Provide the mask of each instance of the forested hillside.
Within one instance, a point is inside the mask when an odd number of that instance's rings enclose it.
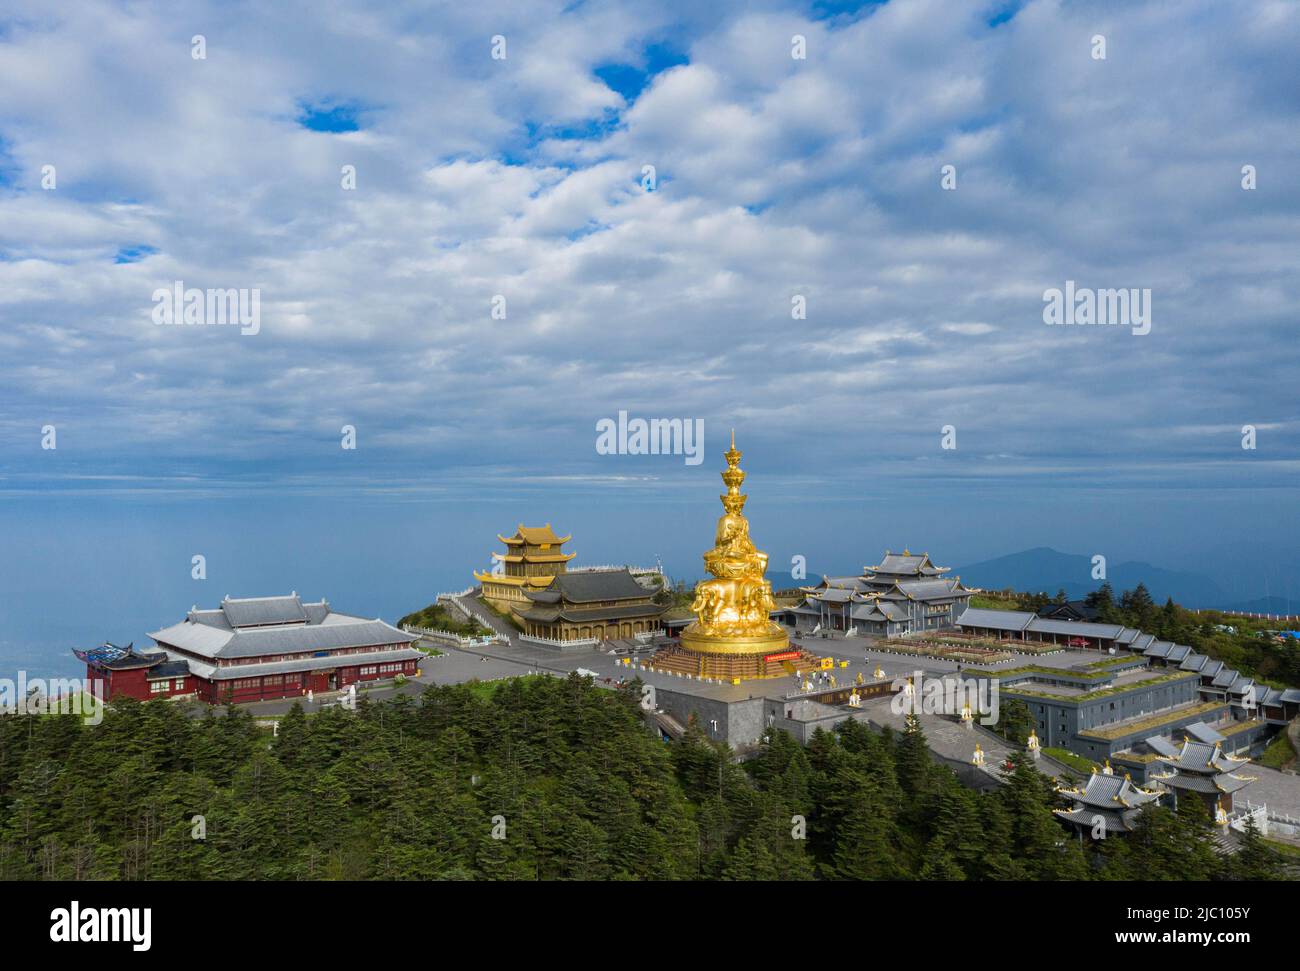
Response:
[[[429,688],[423,695],[306,716],[295,707],[273,738],[237,708],[193,718],[170,702],[122,703],[94,728],[71,716],[0,716],[0,879],[804,879],[1030,879],[1264,877],[1278,874],[1279,860],[1257,839],[1239,857],[1224,860],[1211,851],[1207,819],[1158,809],[1132,838],[1107,840],[1104,854],[1089,856],[1049,813],[1054,797],[1046,781],[1027,764],[1015,767],[999,793],[977,795],[931,759],[922,734],[878,734],[852,722],[837,736],[820,733],[806,751],[779,732],[759,757],[742,766],[695,730],[678,743],[661,743],[644,727],[633,691],[601,690],[576,677]],[[806,839],[793,838],[800,820],[806,820]],[[197,840],[195,816],[203,816],[204,838]]]

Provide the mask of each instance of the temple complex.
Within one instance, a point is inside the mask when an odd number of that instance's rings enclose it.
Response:
[[[561,573],[552,577],[544,589],[520,588],[527,602],[513,611],[529,637],[562,642],[627,638],[658,631],[660,615],[668,608],[653,602],[654,592],[638,582],[627,569]]]
[[[506,547],[506,554],[493,554],[501,570],[488,572],[475,571],[474,576],[482,585],[483,599],[499,610],[508,612],[517,608],[526,608],[530,602],[525,592],[542,590],[548,586],[556,576],[566,573],[568,563],[576,554],[563,552],[562,548],[571,536],[557,537],[548,522],[542,527],[527,527],[520,524],[512,537],[497,536]]]
[[[715,546],[702,556],[707,570],[713,578],[697,584],[692,610],[697,618],[681,633],[680,646],[668,646],[655,655],[652,666],[700,676],[730,679],[778,677],[811,667],[820,659],[790,645],[788,634],[770,618],[775,611],[770,581],[764,578],[769,556],[755,547],[749,536],[749,524],[742,511],[748,497],[739,491],[746,474],[738,467],[742,453],[735,448],[733,431],[730,449],[725,453],[727,468],[720,474],[727,489],[720,497],[724,510],[715,530]]]
[[[824,576],[818,585],[800,588],[807,599],[787,613],[788,622],[794,625],[805,624],[827,630],[856,630],[857,634],[895,637],[910,633],[952,627],[969,602],[971,592],[962,586],[959,577],[946,578],[949,568],[935,566],[927,554],[912,554],[906,549],[901,555],[887,551],[879,565],[865,567],[861,576],[835,577]]]

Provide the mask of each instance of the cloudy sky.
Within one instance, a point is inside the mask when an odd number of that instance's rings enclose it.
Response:
[[[1194,568],[1275,557],[1275,584],[1295,586],[1298,419],[1296,269],[1300,248],[1300,6],[1292,2],[1099,3],[913,0],[884,3],[84,3],[71,7],[7,0],[0,4],[0,526],[28,551],[22,574],[52,570],[73,535],[113,523],[139,577],[172,570],[138,551],[192,521],[273,533],[286,508],[314,508],[359,536],[462,536],[445,553],[457,576],[471,546],[477,561],[519,519],[550,519],[584,541],[585,560],[668,559],[691,571],[708,542],[726,430],[734,426],[749,469],[756,537],[781,558],[796,552],[850,570],[886,546],[928,545],[940,560],[965,562],[1041,544]],[[595,423],[618,414],[703,419],[708,457],[696,468],[676,457],[597,454]],[[1150,289],[1151,330],[1045,325],[1044,291],[1065,286]],[[154,324],[152,293],[174,286],[260,290],[261,330]],[[287,552],[270,573],[226,574],[230,583],[276,582],[295,562]],[[341,426],[357,428],[357,449],[340,448]],[[1257,449],[1242,449],[1242,425],[1255,426]],[[57,449],[40,448],[45,425],[57,428]]]

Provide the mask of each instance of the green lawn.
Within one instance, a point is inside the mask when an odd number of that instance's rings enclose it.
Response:
[[[1262,755],[1256,760],[1256,764],[1275,769],[1282,769],[1295,760],[1297,753],[1284,729],[1269,744]]]
[[[491,631],[475,621],[466,621],[457,613],[437,603],[429,605],[422,610],[402,617],[397,626],[407,625],[445,631],[467,637],[481,637],[490,635]]]
[[[1291,844],[1269,839],[1264,840],[1269,847],[1276,850],[1286,856],[1300,858],[1300,847]]]
[[[1018,601],[1014,599],[995,598],[984,595],[974,595],[970,598],[969,606],[975,608],[1016,611],[1021,609]]]
[[[1044,747],[1042,753],[1064,764],[1086,776],[1091,774],[1092,770],[1097,767],[1097,763],[1089,759],[1079,756],[1074,753],[1062,748]]]

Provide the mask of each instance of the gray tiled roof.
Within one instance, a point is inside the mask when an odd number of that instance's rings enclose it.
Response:
[[[1218,660],[1210,659],[1206,664],[1199,672],[1203,678],[1208,677],[1212,678],[1217,676],[1225,667],[1224,662]]]
[[[342,666],[367,665],[421,659],[426,655],[408,646],[397,649],[331,657],[306,657],[288,661],[218,667],[189,659],[188,663],[192,673],[209,680],[223,681],[295,672],[335,668]],[[182,658],[176,652],[167,652],[174,658]]]
[[[1024,631],[1036,617],[1034,613],[1018,611],[1005,611],[982,608],[968,608],[957,619],[958,626],[1018,631]]]
[[[1284,693],[1278,689],[1270,687],[1264,687],[1263,691],[1258,700],[1258,704],[1262,705],[1275,706],[1280,705],[1283,700]]]
[[[1174,646],[1171,642],[1159,641],[1155,641],[1146,647],[1143,652],[1146,657],[1162,658],[1166,658]]]
[[[959,581],[939,578],[928,580],[912,580],[898,581],[897,586],[898,590],[915,600],[922,601],[942,599],[951,599],[964,593],[960,588]]]
[[[867,589],[869,585],[862,577],[850,576],[839,576],[837,577],[823,577],[823,585],[829,587],[843,588],[857,591],[861,591]]]
[[[1224,741],[1224,736],[1203,722],[1195,722],[1188,725],[1183,728],[1187,735],[1200,742],[1211,744]]]
[[[1135,808],[1158,799],[1158,794],[1142,792],[1125,776],[1107,774],[1098,772],[1091,775],[1081,791],[1065,790],[1062,794],[1086,806],[1115,809],[1122,808]]]
[[[1181,645],[1175,645],[1169,652],[1167,656],[1170,663],[1181,663],[1188,655],[1192,653],[1192,648]]]
[[[1183,772],[1172,778],[1164,778],[1158,779],[1162,784],[1170,788],[1208,794],[1225,793],[1233,793],[1250,784],[1254,779],[1224,773],[1216,776],[1210,775],[1194,775]]]
[[[1120,624],[1102,624],[1079,621],[1065,621],[1036,617],[1026,628],[1031,631],[1071,636],[1113,639],[1124,629]]]
[[[879,601],[874,603],[861,605],[853,608],[850,614],[852,618],[860,620],[886,620],[894,622],[906,621],[910,616],[908,612],[895,603],[887,601]]]
[[[1236,670],[1225,668],[1213,679],[1212,684],[1215,687],[1227,688],[1240,678],[1240,674]]]
[[[317,651],[396,644],[408,644],[418,638],[399,630],[380,620],[368,620],[331,612],[322,623],[264,627],[233,631],[186,620],[149,635],[163,647],[171,646],[206,658],[233,658],[308,653]]]
[[[544,593],[552,594],[559,593],[562,599],[571,603],[586,603],[602,601],[641,598],[648,600],[654,593],[638,582],[627,569],[615,570],[599,570],[560,574],[556,576]],[[528,594],[537,598],[538,594]]]
[[[171,659],[150,668],[146,676],[147,680],[157,680],[180,677],[187,677],[190,673],[190,668],[188,662],[184,660],[177,660]]]
[[[854,598],[854,591],[849,589],[836,587],[832,587],[820,590],[813,594],[810,594],[810,598],[826,603],[835,604],[847,603]]]
[[[1282,701],[1286,703],[1300,703],[1300,688],[1288,688],[1281,692]]]
[[[300,599],[296,593],[288,596],[240,599],[227,598],[223,600],[221,608],[231,626],[237,628],[280,624],[303,623],[307,622],[307,615]]]
[[[1230,760],[1213,744],[1189,739],[1185,740],[1177,756],[1161,759],[1165,764],[1182,772],[1205,775],[1212,775],[1234,771],[1242,765],[1242,761]]]
[[[1178,748],[1168,739],[1162,736],[1154,736],[1144,739],[1144,743],[1153,751],[1160,755],[1170,757],[1176,757],[1178,753]]]
[[[1206,656],[1194,653],[1190,653],[1179,665],[1180,669],[1187,671],[1192,671],[1197,672],[1201,671],[1209,660]]]
[[[1063,819],[1092,831],[1100,822],[1102,831],[1106,833],[1124,833],[1133,830],[1132,820],[1138,815],[1134,809],[1121,812],[1094,807],[1086,809],[1054,810],[1055,813]]]
[[[864,572],[912,576],[932,576],[947,571],[947,568],[938,568],[932,565],[925,554],[899,554],[887,553],[878,565],[865,568]]]

